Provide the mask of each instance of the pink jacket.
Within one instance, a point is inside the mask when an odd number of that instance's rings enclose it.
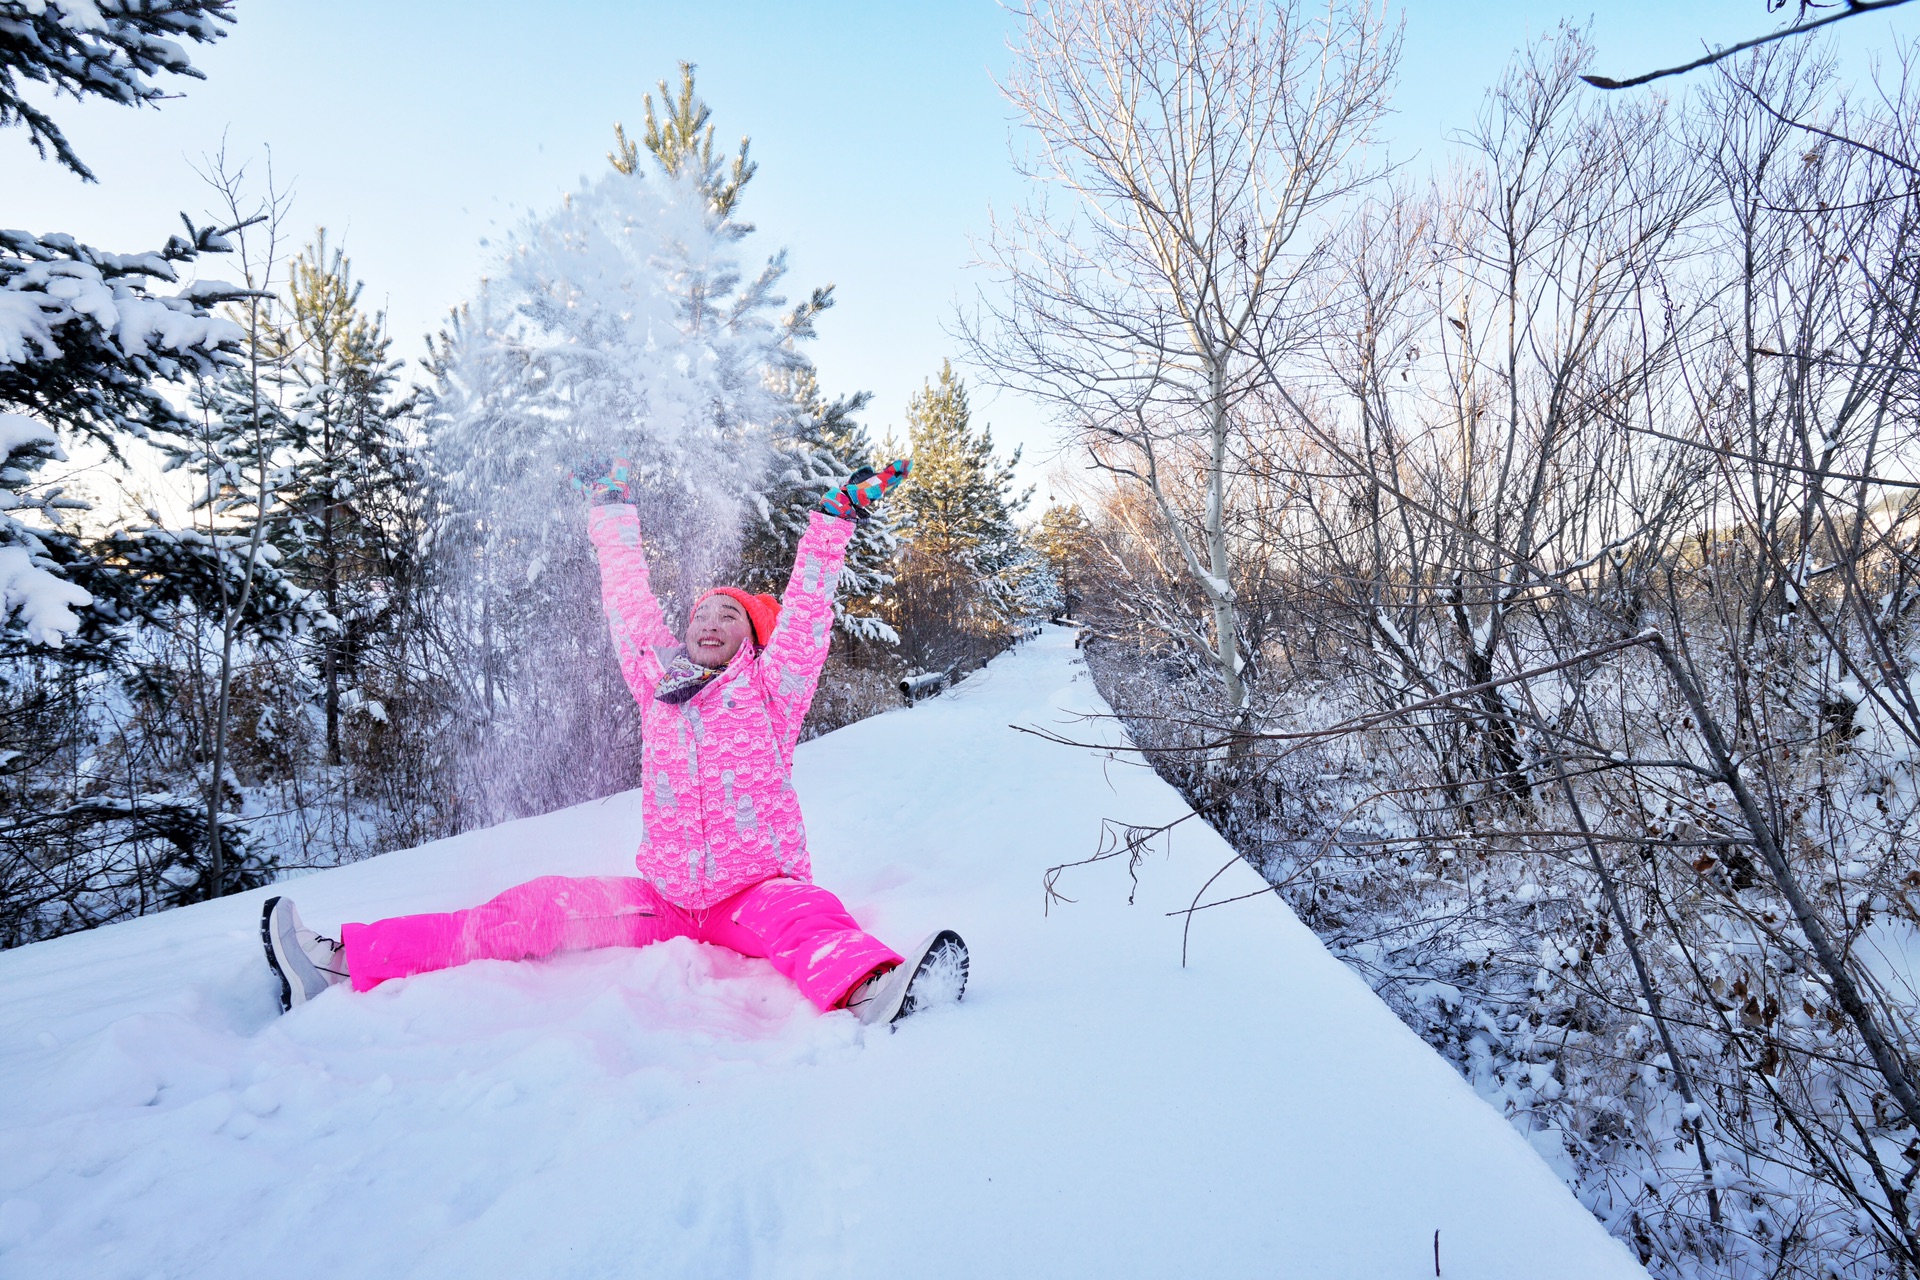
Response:
[[[745,643],[723,672],[683,704],[662,703],[653,694],[679,647],[650,588],[636,509],[624,504],[592,508],[588,531],[599,555],[604,605],[621,670],[642,711],[642,834],[636,861],[639,871],[668,901],[683,908],[702,909],[772,876],[811,880],[810,858],[797,797],[790,783],[791,757],[828,653],[833,601],[853,523],[817,512],[810,517],[782,603],[779,621],[763,651]]]

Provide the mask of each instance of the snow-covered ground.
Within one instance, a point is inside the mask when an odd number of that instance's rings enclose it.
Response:
[[[973,984],[964,1003],[882,1031],[816,1012],[764,964],[686,941],[522,964],[486,962],[353,994],[339,989],[281,1019],[257,941],[258,892],[0,954],[0,1277],[999,1277],[1430,1277],[1436,1229],[1445,1278],[1643,1276],[1526,1143],[1269,895],[1202,913],[1183,970],[1178,909],[1231,852],[1196,820],[1141,865],[1135,903],[1123,858],[1067,872],[1059,887],[1078,901],[1043,914],[1043,869],[1094,852],[1103,818],[1156,826],[1186,812],[1178,795],[1137,764],[1014,732],[1017,723],[1105,737],[1120,730],[1073,717],[1105,710],[1064,630],[1052,629],[936,700],[860,723],[801,747],[796,770],[821,880],[895,946],[950,924],[973,946]],[[317,874],[288,886],[313,925],[470,904],[537,873],[628,873],[635,803],[625,795]],[[1255,874],[1236,864],[1213,885],[1215,898],[1258,890]]]

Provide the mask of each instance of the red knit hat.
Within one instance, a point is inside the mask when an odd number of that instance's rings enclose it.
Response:
[[[772,595],[751,593],[737,587],[723,586],[710,589],[697,598],[692,607],[695,612],[702,603],[716,595],[725,595],[739,604],[747,615],[756,644],[765,647],[777,623],[781,608],[780,602]]]

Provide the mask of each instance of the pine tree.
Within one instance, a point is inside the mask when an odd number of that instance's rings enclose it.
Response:
[[[1034,606],[1033,573],[1039,559],[1022,537],[1014,516],[1031,495],[1031,489],[1016,492],[1014,478],[1020,450],[1003,463],[996,455],[989,427],[975,429],[964,383],[946,361],[937,379],[929,382],[910,400],[906,420],[913,474],[893,499],[902,547],[890,612],[910,655],[923,666],[937,666],[984,657],[1003,642],[1014,623]]]
[[[0,230],[0,658],[67,644],[73,660],[103,659],[114,640],[113,628],[139,607],[144,583],[61,528],[64,518],[85,506],[36,478],[47,463],[66,458],[65,445],[87,441],[119,461],[123,443],[187,431],[191,424],[157,384],[211,375],[234,359],[242,334],[207,310],[240,291],[205,281],[167,295],[160,286],[178,284],[177,265],[207,253],[228,253],[230,229],[201,228],[184,219],[186,235],[173,235],[158,252],[114,255],[63,235]],[[21,96],[20,81],[40,82],[72,97],[143,106],[166,97],[156,72],[200,78],[179,41],[212,42],[232,20],[230,0],[181,0],[161,6],[85,5],[48,0],[0,13],[0,129],[22,125],[36,151],[90,182],[94,178],[54,120]]]
[[[36,478],[45,464],[66,458],[64,443],[92,443],[119,461],[126,441],[178,438],[192,432],[191,422],[156,384],[215,374],[232,362],[243,336],[237,327],[210,314],[207,307],[240,291],[201,282],[169,296],[152,293],[153,282],[177,283],[174,264],[229,248],[221,231],[189,225],[187,237],[174,236],[158,254],[105,254],[63,236],[0,231],[0,589],[0,656],[77,640],[83,656],[103,656],[111,628],[128,617],[117,605],[137,605],[141,590],[112,559],[99,556],[61,526],[66,514],[86,506]]]
[[[87,181],[95,180],[52,118],[27,102],[20,91],[19,80],[47,84],[55,97],[94,98],[130,106],[156,104],[170,95],[151,78],[159,72],[204,79],[178,41],[209,43],[226,35],[224,26],[232,23],[232,0],[168,0],[164,3],[133,3],[92,0],[39,0],[0,7],[0,127],[25,126],[30,142],[44,160],[50,151],[56,162]]]
[[[862,466],[881,466],[855,417],[871,400],[865,391],[827,401],[819,389],[816,371],[796,345],[815,336],[815,322],[833,303],[831,285],[816,289],[784,318],[791,346],[791,364],[773,379],[793,409],[772,425],[769,459],[755,498],[755,519],[743,547],[738,578],[754,590],[777,592],[782,588],[809,515],[825,492]],[[750,139],[743,135],[730,162],[716,151],[711,109],[697,93],[692,62],[681,62],[678,92],[659,81],[660,106],[646,97],[643,146],[660,173],[670,180],[693,180],[705,198],[717,233],[737,239],[753,229],[736,217],[744,190],[759,168],[749,160]],[[890,515],[883,507],[880,517],[864,522],[847,549],[835,623],[851,637],[890,645],[898,641],[894,631],[877,613],[873,601],[892,580],[890,567],[897,548]],[[608,159],[621,174],[638,175],[641,149],[616,125],[616,146]],[[770,286],[785,275],[783,250],[770,259],[761,278]]]
[[[287,305],[268,332],[273,358],[294,396],[280,437],[279,500],[286,514],[272,534],[283,552],[282,569],[303,587],[315,591],[338,626],[314,633],[323,701],[325,754],[328,765],[342,763],[340,727],[343,688],[355,677],[355,662],[390,605],[387,577],[391,564],[387,535],[376,515],[391,490],[400,484],[409,460],[401,425],[413,408],[412,398],[393,394],[401,363],[392,359],[383,313],[360,310],[361,288],[342,249],[329,250],[325,228],[291,265]]]
[[[1085,602],[1097,565],[1098,544],[1091,524],[1078,504],[1050,505],[1031,534],[1030,541],[1052,570],[1061,592],[1061,607],[1069,616],[1077,615]]]
[[[751,224],[738,223],[731,217],[744,188],[758,169],[748,158],[750,140],[743,135],[729,170],[714,148],[716,129],[710,122],[711,110],[698,96],[694,84],[695,63],[681,61],[679,94],[670,94],[667,80],[658,81],[661,105],[657,116],[651,95],[644,99],[645,125],[642,143],[665,175],[677,179],[690,174],[708,198],[715,218],[732,224],[740,236],[752,231]],[[639,148],[626,137],[623,125],[615,123],[616,147],[607,158],[622,175],[637,176],[640,168]]]
[[[774,461],[765,487],[768,497],[765,513],[750,532],[741,555],[739,582],[752,590],[776,594],[783,589],[801,536],[822,495],[862,466],[881,467],[864,429],[854,417],[870,400],[866,392],[826,402],[810,369],[791,374],[791,396],[800,409],[790,426],[774,443]],[[878,612],[878,597],[893,581],[892,564],[898,548],[892,509],[883,503],[874,515],[862,523],[849,544],[834,608],[837,626],[849,637],[891,646],[898,643],[897,634]]]
[[[136,656],[139,627],[230,592],[236,563],[228,548],[197,530],[128,529],[86,541],[62,524],[67,514],[85,507],[39,477],[74,444],[85,443],[121,463],[128,442],[182,443],[194,434],[194,421],[164,386],[217,377],[236,362],[246,335],[209,308],[247,292],[209,280],[180,287],[178,264],[232,251],[237,226],[199,227],[183,217],[185,229],[153,253],[109,254],[64,235],[0,231],[0,722],[12,727],[15,707],[41,708],[33,722],[46,732],[24,753],[0,748],[0,806],[11,818],[0,835],[0,931],[8,941],[47,935],[254,883],[252,872],[269,864],[236,846],[237,874],[219,874],[217,804],[191,803],[132,767],[109,784],[92,769],[105,707],[96,675],[116,669],[135,692],[150,669]],[[200,78],[183,45],[217,40],[232,20],[230,0],[171,0],[163,4],[44,2],[0,5],[0,128],[23,126],[35,150],[88,181],[94,178],[54,120],[22,97],[21,82],[36,82],[75,99],[150,106],[169,95],[159,73]],[[252,600],[254,618],[293,616],[292,598],[266,590]],[[34,868],[30,895],[13,895],[15,871]]]

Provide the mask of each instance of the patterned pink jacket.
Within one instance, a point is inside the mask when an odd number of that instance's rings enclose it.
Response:
[[[745,643],[723,672],[683,704],[660,703],[653,695],[678,647],[651,590],[635,507],[605,504],[590,511],[589,534],[599,557],[604,605],[623,676],[642,710],[642,834],[636,861],[640,873],[675,906],[702,909],[772,876],[811,880],[810,860],[798,801],[790,782],[792,753],[827,656],[832,629],[832,604],[853,522],[814,512],[800,543],[778,623],[763,651]]]

